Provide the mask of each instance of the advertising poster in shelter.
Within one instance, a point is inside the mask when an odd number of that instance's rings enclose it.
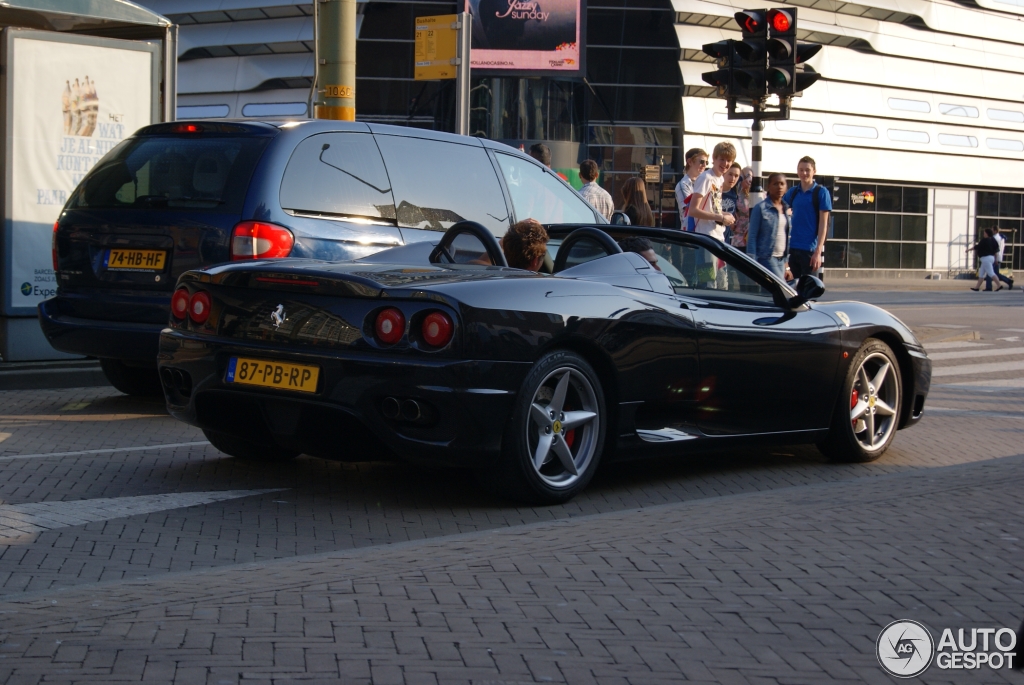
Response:
[[[466,0],[467,11],[473,15],[471,65],[473,69],[492,70],[555,72],[573,75],[582,70],[584,0]]]
[[[53,226],[74,188],[105,154],[140,127],[154,122],[153,80],[154,51],[40,39],[40,32],[32,32],[31,37],[8,33],[10,63],[7,69],[10,119],[7,123],[9,157],[7,215],[10,236],[6,278],[8,314],[31,314],[38,303],[55,295],[57,283],[53,268],[51,246]],[[126,42],[108,39],[106,45]]]

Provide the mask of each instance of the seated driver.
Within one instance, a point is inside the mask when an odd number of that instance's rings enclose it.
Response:
[[[632,236],[622,239],[618,244],[624,252],[633,252],[639,254],[647,260],[655,270],[662,271],[658,264],[658,257],[650,240],[644,237],[638,236]]]
[[[525,219],[513,225],[503,237],[500,242],[507,262],[510,267],[538,272],[547,254],[548,235],[542,224],[534,219]]]

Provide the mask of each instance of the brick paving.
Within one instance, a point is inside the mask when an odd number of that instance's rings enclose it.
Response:
[[[1023,614],[1024,503],[1019,494],[1024,455],[995,461],[713,498],[368,549],[52,592],[1,602],[0,679],[12,684],[139,681],[177,683],[637,683],[765,683],[884,682],[872,650],[880,628],[898,617],[922,621],[938,635],[943,628],[1017,626]],[[931,684],[964,681],[933,666],[920,680]],[[1021,682],[1020,675],[988,670],[978,682]]]
[[[922,424],[900,434],[885,457],[868,465],[830,465],[812,447],[752,449],[688,458],[606,466],[583,495],[560,507],[522,508],[491,500],[466,473],[384,463],[340,464],[307,458],[276,465],[250,464],[221,455],[194,429],[167,418],[159,402],[134,401],[108,388],[0,392],[0,512],[104,500],[112,515],[0,542],[0,682],[349,683],[595,683],[888,681],[874,660],[873,640],[892,618],[914,618],[936,628],[1016,626],[1024,616],[1021,556],[1024,389],[938,386]],[[943,336],[942,321],[966,321],[992,350],[1014,348],[1015,309],[974,307],[967,318],[918,304],[894,312],[911,325],[940,324],[929,333]],[[129,499],[173,494],[203,504],[113,518]],[[931,668],[924,682],[1024,682],[1007,673],[951,674]],[[275,490],[251,497],[216,502],[216,492]],[[87,452],[157,445],[153,450]],[[971,364],[964,358],[944,360],[943,365]]]

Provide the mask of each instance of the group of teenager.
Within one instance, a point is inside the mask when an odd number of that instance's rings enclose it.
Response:
[[[798,279],[805,274],[817,274],[822,267],[824,246],[832,203],[831,193],[815,181],[816,162],[806,155],[797,164],[799,183],[788,189],[785,174],[773,173],[767,179],[767,198],[752,206],[750,192],[753,181],[753,170],[735,163],[736,151],[732,144],[723,141],[714,147],[709,165],[708,154],[699,147],[686,151],[684,176],[676,186],[675,193],[681,219],[680,228],[711,236],[743,250],[779,277],[787,280]]]
[[[752,206],[750,193],[754,178],[752,169],[736,163],[736,148],[726,141],[715,146],[710,159],[706,150],[695,148],[686,151],[684,175],[675,188],[676,205],[680,213],[680,229],[705,234],[745,251],[764,266],[784,280],[797,279],[804,274],[818,274],[823,264],[823,252],[832,204],[832,193],[815,181],[816,162],[806,155],[797,164],[798,184],[788,189],[785,174],[773,173],[767,179],[767,198]],[[637,176],[627,180],[622,189],[622,211],[628,216],[632,225],[654,226],[654,218],[647,201],[644,181]],[[580,166],[583,197],[609,220],[615,210],[611,196],[597,184],[599,169],[595,162],[586,159]]]

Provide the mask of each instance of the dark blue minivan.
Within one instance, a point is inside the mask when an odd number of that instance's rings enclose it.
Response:
[[[156,360],[158,335],[168,320],[170,299],[178,276],[187,270],[227,261],[294,257],[339,260],[358,258],[395,245],[440,238],[441,232],[462,219],[478,221],[500,237],[517,219],[534,218],[544,223],[605,223],[605,219],[554,173],[518,150],[487,140],[396,126],[320,120],[286,122],[184,121],[147,126],[106,154],[73,193],[54,228],[53,250],[58,282],[57,296],[38,305],[42,329],[55,349],[99,358],[110,383],[127,394],[159,394]]]

